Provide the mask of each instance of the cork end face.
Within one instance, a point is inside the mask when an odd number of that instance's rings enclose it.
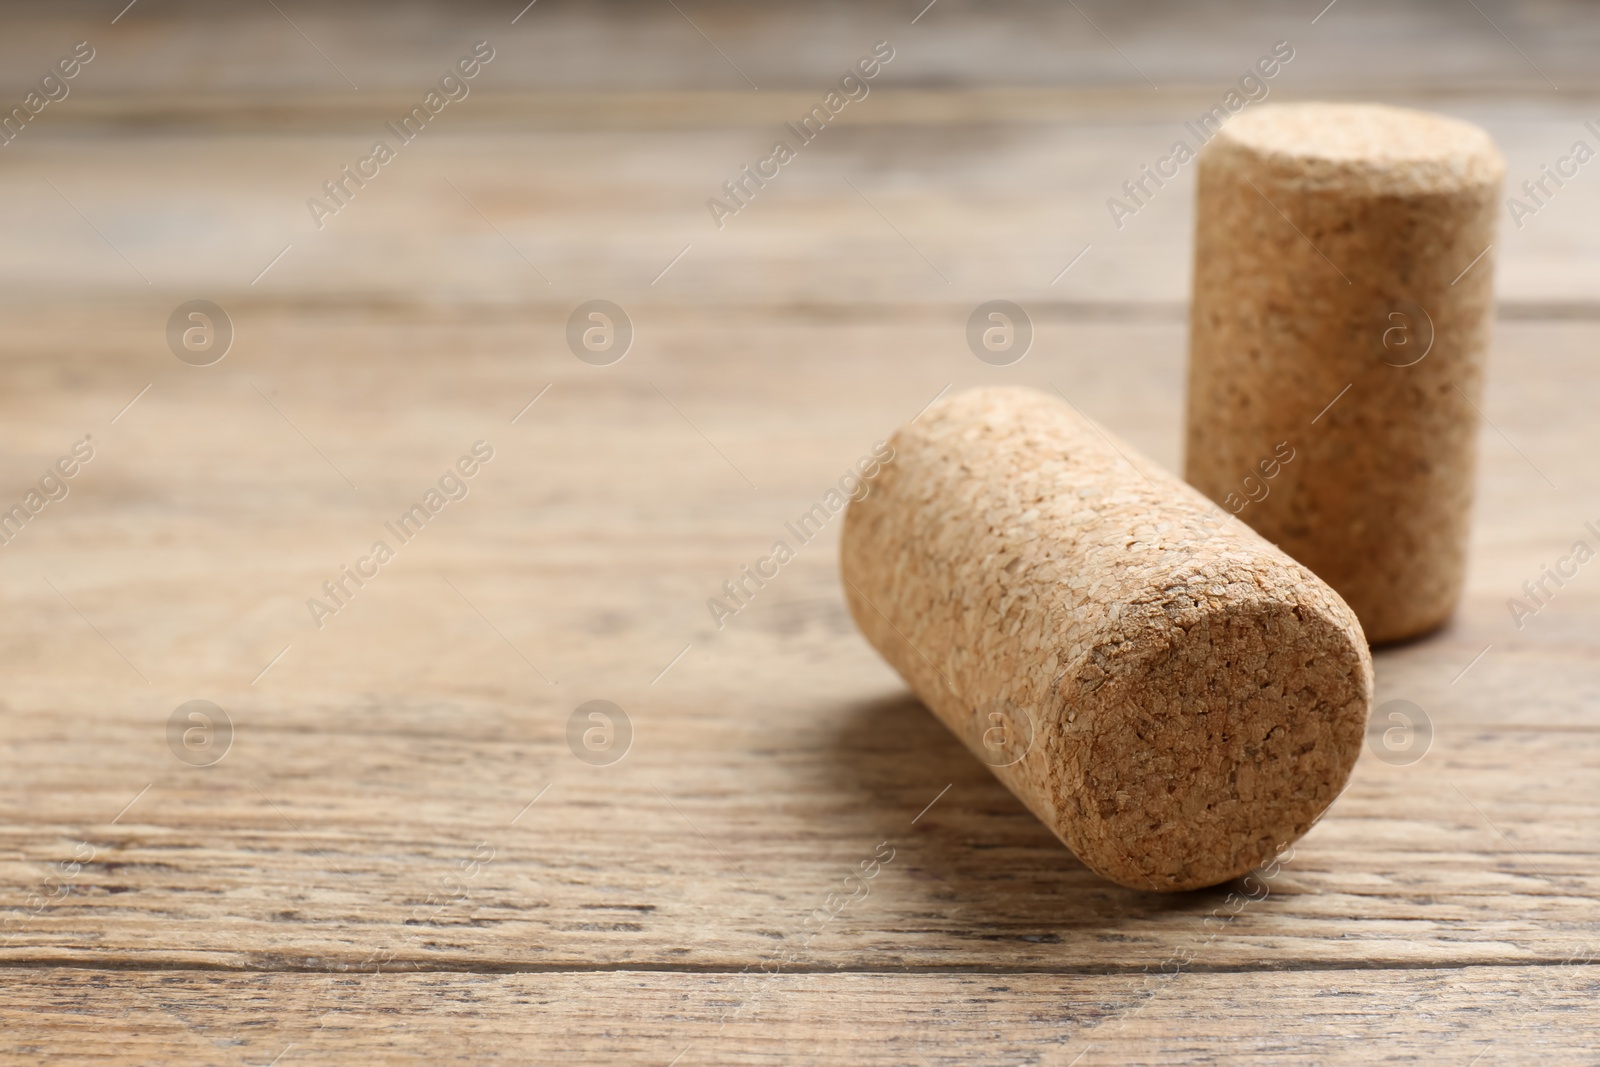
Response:
[[[1059,739],[1070,773],[1058,781],[1057,796],[1071,849],[1094,870],[1129,888],[1175,892],[1214,885],[1247,873],[1303,834],[1342,791],[1361,748],[1371,695],[1370,656],[1346,611],[1323,612],[1303,603],[1228,603],[1178,623],[1171,640],[1116,668],[1086,666],[1059,684],[1067,705]],[[1065,755],[1082,739],[1091,740],[1079,761]]]
[[[1476,125],[1440,115],[1384,105],[1333,103],[1269,104],[1245,111],[1221,130],[1210,154],[1252,156],[1252,170],[1264,169],[1300,185],[1334,189],[1358,195],[1404,195],[1498,186],[1505,172],[1505,162],[1489,135]]]

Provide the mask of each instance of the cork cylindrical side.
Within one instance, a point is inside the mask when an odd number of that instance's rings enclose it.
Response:
[[[866,636],[926,704],[1089,867],[1126,887],[1172,891],[1217,884],[1251,869],[1306,831],[1342,788],[1359,752],[1371,693],[1371,663],[1357,618],[1325,583],[1186,485],[1094,427],[1062,403],[1031,390],[993,387],[948,397],[893,435],[894,457],[845,517],[840,562],[850,611]]]
[[[1504,163],[1488,136],[1475,126],[1440,116],[1373,105],[1298,104],[1252,108],[1226,125],[1200,155],[1187,421],[1186,477],[1192,484],[1325,579],[1353,608],[1374,644],[1418,636],[1444,623],[1459,598],[1464,576],[1485,356],[1492,322],[1492,246]]]

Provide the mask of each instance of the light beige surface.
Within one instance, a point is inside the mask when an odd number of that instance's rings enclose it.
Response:
[[[830,529],[720,631],[705,605],[876,441],[950,385],[1049,384],[1170,470],[1179,462],[1192,185],[1175,184],[1123,231],[1111,230],[1102,200],[1279,34],[1301,49],[1275,93],[1385,93],[1481,121],[1507,150],[1513,185],[1564,151],[1599,107],[1586,69],[1594,17],[1570,10],[1487,11],[1563,88],[1555,93],[1466,5],[1297,13],[1180,13],[1140,24],[1082,6],[1163,88],[1152,92],[1086,23],[983,27],[982,9],[865,9],[860,25],[815,16],[765,28],[730,9],[686,9],[742,66],[753,40],[782,77],[752,94],[686,23],[669,44],[538,4],[506,39],[504,98],[489,83],[319,235],[303,200],[475,34],[463,21],[410,8],[384,21],[282,6],[364,88],[353,93],[270,7],[245,26],[142,2],[126,14],[8,11],[7,76],[93,35],[104,71],[0,154],[0,501],[15,502],[72,443],[92,433],[97,456],[12,544],[1,548],[0,903],[18,927],[0,954],[0,1063],[322,1063],[845,1063],[1383,1062],[1589,1063],[1595,1028],[1600,741],[1595,722],[1600,576],[1590,565],[1517,630],[1505,602],[1600,519],[1592,397],[1599,188],[1587,173],[1498,250],[1504,310],[1487,367],[1481,474],[1463,609],[1440,635],[1377,656],[1377,699],[1420,704],[1436,731],[1427,756],[1404,768],[1362,755],[1346,793],[1269,884],[1173,898],[1122,890],[1088,873],[917,703],[849,623]],[[879,36],[896,40],[904,72],[723,232],[710,227],[703,200],[801,104]],[[304,604],[479,438],[497,450],[472,487],[319,631]],[[1010,369],[980,365],[961,337],[972,304],[1002,294],[1035,316],[1034,351]],[[233,352],[210,369],[179,364],[162,335],[173,307],[196,296],[222,302],[238,330]],[[564,346],[567,313],[595,296],[624,304],[639,334],[621,364],[590,368]],[[237,728],[232,752],[206,771],[178,762],[164,735],[173,708],[198,697],[224,705]],[[567,748],[568,715],[591,697],[616,701],[636,728],[626,759],[593,768]],[[620,57],[586,86],[681,89],[646,105],[638,94],[529,105],[529,79],[574,77],[587,40]],[[812,939],[802,925],[884,841],[895,858]],[[1042,55],[1033,71],[1088,71],[1082,83],[1012,82],[1007,57]],[[83,844],[95,851],[63,898],[27,907]],[[724,1027],[752,984],[762,962],[786,972]],[[1143,973],[1184,972],[1138,1011]],[[244,119],[222,105],[223,89],[255,103]]]

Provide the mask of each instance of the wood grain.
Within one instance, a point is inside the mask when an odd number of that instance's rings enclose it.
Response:
[[[134,974],[65,968],[36,975],[25,998],[12,988],[0,995],[0,1017],[7,1029],[25,1025],[30,1038],[0,1062],[184,1063],[341,1063],[445,1064],[497,1062],[769,1064],[815,1062],[914,1067],[963,1064],[1201,1064],[1219,1062],[1311,1065],[1332,1062],[1592,1063],[1593,967],[1546,967],[1161,975],[891,974],[666,974],[629,971],[571,974],[434,975]],[[1263,1027],[1260,1012],[1269,1004],[1279,1023]]]
[[[688,6],[701,27],[773,80],[752,94],[671,8],[636,19],[676,26],[648,48],[613,16],[560,12],[469,99],[319,233],[303,203],[490,13],[407,7],[389,21],[285,7],[296,24],[369,85],[352,93],[283,18],[140,4],[125,15],[15,12],[0,51],[12,73],[89,33],[103,51],[75,94],[0,153],[0,506],[10,507],[85,433],[96,456],[0,554],[0,975],[0,1062],[293,1064],[297,1062],[992,1063],[1592,1062],[1600,801],[1600,573],[1587,566],[1518,629],[1505,604],[1600,519],[1593,403],[1595,190],[1585,174],[1494,254],[1502,311],[1489,361],[1466,601],[1445,632],[1376,656],[1378,701],[1411,700],[1431,719],[1431,748],[1409,767],[1362,755],[1348,791],[1273,878],[1171,899],[1120,889],[1090,875],[920,707],[848,622],[830,527],[720,630],[705,605],[880,438],[946,389],[993,382],[1053,388],[1169,469],[1179,470],[1192,189],[1178,182],[1119,233],[1102,201],[1279,30],[1276,12],[1175,9],[1168,24],[1084,8],[1163,88],[1152,92],[1088,26],[950,5],[919,20],[888,6],[760,16]],[[1323,16],[1283,9],[1305,79],[1281,90],[1436,107],[1483,123],[1506,149],[1513,185],[1567,148],[1596,102],[1582,49],[1597,27],[1586,8],[1551,17],[1486,10],[1563,88],[1557,96],[1471,8],[1420,4],[1392,14],[1340,4]],[[723,232],[703,202],[858,45],[888,35],[905,46],[895,75]],[[319,629],[305,606],[480,439],[496,453],[456,500]],[[1024,304],[1037,325],[1033,352],[1009,369],[979,364],[961,336],[973,304],[1000,295]],[[176,361],[164,336],[174,306],[199,295],[223,304],[237,329],[233,351],[206,369]],[[624,305],[638,336],[620,364],[593,368],[566,349],[567,314],[596,296]],[[236,727],[231,751],[211,768],[181,763],[167,743],[173,709],[197,697],[221,704]],[[595,697],[623,707],[635,736],[621,762],[591,767],[567,746],[568,716]],[[894,850],[861,899],[837,906],[843,878],[885,843]],[[1182,971],[1142,1008],[1147,972]],[[1435,48],[1395,45],[1397,27],[1422,27]],[[600,47],[619,58],[610,73],[578,62]]]

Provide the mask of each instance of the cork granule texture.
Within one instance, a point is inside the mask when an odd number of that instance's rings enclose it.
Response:
[[[1329,582],[1356,612],[1370,641],[1380,643],[1418,636],[1445,622],[1459,598],[1464,578],[1486,351],[1490,340],[1495,226],[1504,162],[1487,134],[1473,125],[1440,116],[1377,105],[1292,104],[1250,109],[1226,125],[1200,156],[1187,418],[1186,476],[1192,484]]]
[[[1047,395],[1021,388],[983,388],[941,400],[892,437],[895,459],[849,509],[842,534],[841,567],[849,608],[865,635],[924,702],[1091,869],[1127,887],[1171,892],[1217,884],[1250,870],[1306,831],[1340,792],[1360,751],[1372,687],[1371,663],[1358,621],[1337,595],[1314,575],[1191,488]],[[995,748],[994,722],[1008,724],[1010,748]]]

